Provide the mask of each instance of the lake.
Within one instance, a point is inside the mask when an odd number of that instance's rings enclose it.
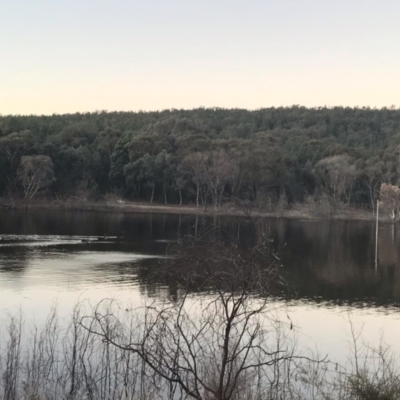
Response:
[[[68,317],[77,301],[88,300],[93,304],[104,298],[112,298],[133,303],[170,295],[171,287],[148,281],[148,271],[157,267],[159,260],[163,258],[170,243],[186,233],[197,234],[205,225],[214,224],[221,230],[235,235],[245,245],[257,235],[254,225],[245,220],[222,217],[217,219],[168,214],[59,211],[20,211],[0,210],[0,320],[22,311],[27,321],[39,324],[45,319],[52,306],[56,304],[61,318]],[[321,221],[269,219],[266,223],[274,252],[279,255],[290,290],[290,300],[273,299],[276,304],[286,306],[280,318],[285,319],[287,312],[297,329],[300,347],[317,349],[335,361],[344,362],[348,354],[350,319],[358,326],[363,325],[363,338],[376,345],[382,335],[399,355],[400,351],[397,335],[400,329],[400,282],[399,235],[395,225],[383,224],[379,228],[378,259],[375,263],[375,226],[372,222],[350,221]]]

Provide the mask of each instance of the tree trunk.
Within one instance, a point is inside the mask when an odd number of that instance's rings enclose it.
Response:
[[[219,207],[223,206],[222,205],[222,201],[225,190],[225,184],[223,185],[222,186],[218,201]]]
[[[214,188],[213,186],[211,192],[212,196],[214,205],[214,209],[217,210],[218,208],[218,197],[219,199],[218,192],[218,183],[216,183]]]
[[[196,183],[197,190],[196,201],[196,205],[198,209],[199,206],[199,195],[200,191],[199,189],[199,185],[200,184]]]
[[[258,201],[257,200],[257,193],[256,195],[257,190],[255,186],[257,186],[253,183],[252,182],[251,187],[252,197],[254,202]]]
[[[370,196],[373,213],[373,216],[375,216],[375,205],[373,193],[371,186],[370,186],[369,190],[370,192]]]
[[[182,193],[180,189],[179,191],[180,201],[179,206],[183,205],[182,204]]]
[[[150,203],[151,204],[152,204],[154,196],[155,186],[155,185],[153,182],[152,191]]]

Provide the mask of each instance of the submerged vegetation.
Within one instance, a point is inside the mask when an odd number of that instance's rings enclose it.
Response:
[[[393,109],[345,108],[340,107],[311,109],[296,106],[288,108],[272,108],[253,111],[237,109],[218,109],[168,110],[157,112],[105,112],[44,116],[0,116],[0,195],[9,199],[24,198],[28,200],[40,194],[51,199],[98,199],[108,195],[139,201],[185,204],[218,208],[223,204],[233,204],[246,208],[258,208],[279,211],[293,203],[305,203],[322,214],[329,215],[348,205],[363,205],[374,210],[382,183],[397,186],[400,175],[400,110]]]

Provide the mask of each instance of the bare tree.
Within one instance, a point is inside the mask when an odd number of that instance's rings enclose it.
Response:
[[[357,170],[350,157],[344,154],[325,158],[316,164],[315,173],[320,180],[331,200],[334,208],[342,201],[345,201],[350,204],[352,189],[357,175]]]
[[[55,179],[54,174],[54,168],[50,156],[40,155],[38,156],[23,156],[21,159],[21,163],[18,172],[18,177],[22,184],[24,191],[25,199],[29,200],[33,198],[39,190],[53,183]]]
[[[279,218],[281,216],[282,216],[283,211],[287,208],[288,204],[288,202],[285,189],[284,187],[281,187],[279,192],[279,196],[277,200],[277,210]]]
[[[242,249],[236,242],[224,243],[191,237],[180,241],[174,249],[163,270],[164,278],[176,283],[177,299],[161,304],[154,303],[149,306],[129,311],[135,322],[126,323],[126,314],[128,310],[111,308],[108,302],[100,303],[91,315],[82,319],[82,326],[92,333],[98,335],[106,342],[120,349],[138,355],[151,370],[186,398],[224,400],[274,398],[273,393],[283,395],[287,377],[283,372],[294,358],[293,345],[288,336],[291,332],[291,326],[286,326],[271,316],[269,298],[274,291],[282,288],[284,282],[281,277],[279,260],[268,251],[269,241],[263,237],[254,245]],[[135,327],[136,339],[132,341],[131,326]],[[192,294],[199,291],[203,292],[201,297]]]

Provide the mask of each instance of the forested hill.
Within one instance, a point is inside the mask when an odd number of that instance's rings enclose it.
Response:
[[[270,108],[253,111],[238,109],[221,109],[167,110],[159,112],[104,112],[42,116],[0,116],[0,193],[4,196],[64,198],[79,196],[96,199],[110,193],[130,199],[173,203],[212,204],[218,206],[225,202],[242,201],[257,203],[284,200],[289,203],[325,197],[333,204],[354,202],[370,204],[375,198],[382,182],[397,184],[400,172],[399,154],[400,144],[400,109],[330,108],[309,109],[302,107]]]

